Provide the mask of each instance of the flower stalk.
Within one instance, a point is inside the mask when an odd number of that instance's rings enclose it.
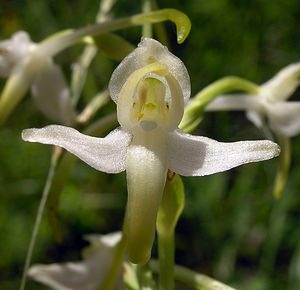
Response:
[[[206,275],[195,272],[185,267],[179,265],[175,265],[174,270],[175,280],[183,283],[195,289],[200,290],[237,290],[233,288]],[[159,263],[155,260],[151,260],[149,263],[150,267],[153,271],[154,272],[158,273],[161,271],[161,267]]]
[[[193,98],[190,101],[185,108],[184,116],[179,126],[184,132],[190,132],[194,130],[198,126],[202,120],[204,111],[206,106],[218,96],[222,94],[234,91],[241,91],[256,95],[258,92],[258,86],[250,81],[237,77],[229,76],[231,77],[226,77],[214,82],[206,87],[202,90]]]
[[[81,41],[84,37],[89,36],[96,36],[99,34],[109,32],[126,28],[131,26],[135,26],[142,25],[148,23],[155,23],[169,20],[175,23],[177,32],[177,42],[181,43],[185,40],[189,33],[191,28],[191,23],[188,17],[183,13],[175,9],[160,9],[162,10],[153,11],[148,13],[142,14],[133,15],[133,16],[116,19],[106,22],[92,25],[73,31],[71,30],[67,33],[65,33],[55,38],[51,38],[41,43],[40,44],[40,49],[45,55],[52,56],[56,55],[59,52]]]
[[[174,289],[174,273],[175,251],[175,227],[184,208],[184,187],[181,178],[177,175],[170,171],[169,170],[162,201],[158,213],[157,222],[158,244],[158,250],[160,267],[159,276],[159,290],[170,290]]]
[[[281,153],[279,157],[279,163],[275,180],[274,184],[273,195],[275,199],[279,199],[281,196],[285,186],[288,178],[291,161],[291,143],[290,138],[284,137],[286,136],[277,135],[276,137],[281,148]]]

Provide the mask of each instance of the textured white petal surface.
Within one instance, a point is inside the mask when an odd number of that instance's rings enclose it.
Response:
[[[121,90],[128,77],[135,71],[147,65],[152,62],[156,61],[167,66],[169,72],[179,83],[183,93],[185,103],[187,102],[190,96],[190,81],[188,73],[186,68],[182,61],[174,55],[169,52],[167,48],[157,41],[153,39],[149,38],[143,38],[136,49],[123,60],[116,69],[112,75],[109,85],[109,90],[112,98],[116,103]]]
[[[23,140],[31,142],[37,142],[59,146],[64,148],[97,170],[109,173],[117,173],[125,170],[125,163],[127,148],[131,140],[131,135],[120,129],[116,129],[104,138],[98,138],[85,135],[72,128],[58,125],[53,125],[38,129],[29,129],[23,130],[22,135]]]
[[[88,240],[91,240],[91,246],[87,247],[84,251],[90,254],[84,256],[84,260],[81,262],[73,262],[61,264],[40,265],[36,265],[30,268],[28,275],[35,280],[45,284],[53,289],[58,290],[97,290],[99,287],[111,265],[116,245],[117,245],[121,238],[120,233],[114,233],[103,236],[98,236],[94,235]],[[116,289],[124,289],[120,273],[118,285]],[[104,240],[109,238],[109,243]]]
[[[260,93],[261,95],[271,101],[282,101],[288,99],[291,95],[296,89],[299,85],[300,81],[300,63],[295,63],[286,67],[281,70],[271,79],[262,85],[261,84]]]
[[[59,66],[55,64],[49,59],[47,64],[37,75],[35,79],[31,88],[32,95],[35,101],[38,108],[49,118],[65,125],[71,125],[75,118],[75,113],[72,106],[70,92],[63,74]]]
[[[292,137],[298,135],[300,132],[300,102],[275,102],[277,103],[269,104],[267,108],[269,110],[267,111],[269,119],[270,126],[273,131],[288,137]]]
[[[213,174],[219,172],[225,171],[232,168],[246,163],[260,161],[270,159],[278,155],[280,150],[278,145],[270,141],[246,141],[227,143],[220,142],[204,137],[194,136],[177,131],[169,134],[169,169],[181,175],[188,176],[200,176]]]

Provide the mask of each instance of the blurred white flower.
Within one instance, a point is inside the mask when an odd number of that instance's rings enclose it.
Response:
[[[99,289],[107,274],[112,264],[116,249],[121,239],[121,233],[119,232],[103,235],[96,235],[86,236],[91,245],[83,250],[83,261],[79,262],[72,262],[60,264],[40,265],[35,265],[30,268],[28,274],[31,278],[48,286],[55,290],[95,290]],[[124,289],[121,269],[119,269],[119,277],[116,289]]]
[[[30,39],[28,34],[23,31],[19,31],[14,34],[9,40],[0,41],[0,77],[7,77],[11,75],[16,66],[24,60],[32,50],[34,50],[36,46]]]
[[[48,56],[41,50],[39,45],[31,41],[29,35],[23,31],[18,31],[8,40],[0,41],[0,76],[9,78],[3,91],[0,100],[0,120],[5,119],[14,107],[26,93],[31,86],[31,92],[34,99],[39,110],[50,119],[54,120],[66,125],[71,125],[75,119],[75,113],[72,106],[70,92],[65,80],[64,76],[60,67],[53,63],[52,58]]]
[[[224,171],[242,164],[269,159],[280,154],[278,145],[270,141],[249,141],[229,143],[222,143],[205,137],[193,136],[182,132],[177,128],[183,116],[184,106],[190,96],[190,82],[188,73],[183,63],[156,40],[144,38],[136,49],[123,60],[114,72],[111,78],[109,87],[112,99],[116,102],[118,119],[121,126],[104,138],[97,138],[84,135],[72,128],[60,126],[50,126],[40,129],[28,129],[23,131],[22,138],[26,141],[57,145],[64,148],[98,170],[110,173],[117,173],[126,170],[127,175],[128,193],[126,231],[129,259],[135,263],[144,263],[149,259],[154,238],[157,213],[161,200],[168,169],[181,175],[188,176],[201,176]]]
[[[280,71],[271,79],[259,87],[259,96],[251,95],[228,95],[220,96],[213,101],[206,107],[206,111],[231,110],[247,110],[247,116],[257,127],[262,128],[264,125],[264,118],[267,117],[270,128],[276,133],[288,137],[292,137],[300,133],[300,102],[294,101],[287,102],[287,100],[294,92],[300,84],[300,63],[295,63],[286,67]]]

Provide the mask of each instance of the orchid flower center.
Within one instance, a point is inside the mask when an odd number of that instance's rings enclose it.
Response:
[[[165,123],[168,118],[169,105],[165,98],[166,89],[164,84],[159,80],[155,78],[148,77],[144,79],[138,84],[135,95],[134,100],[132,107],[132,116],[140,125],[144,130],[149,131],[156,128],[159,123]]]
[[[144,131],[150,131],[158,127],[166,131],[172,131],[177,127],[182,117],[184,105],[182,91],[177,80],[172,76],[164,64],[157,62],[153,62],[133,72],[128,78],[121,89],[117,103],[118,120],[122,127],[130,131],[139,125]]]

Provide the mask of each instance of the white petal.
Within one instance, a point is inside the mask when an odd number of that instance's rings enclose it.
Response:
[[[94,234],[86,235],[85,238],[92,245],[89,247],[85,248],[83,252],[83,256],[85,259],[89,257],[94,254],[94,252],[99,250],[99,248],[105,247],[106,249],[113,248],[120,242],[122,237],[122,233],[120,232],[115,232],[104,235]]]
[[[227,143],[220,142],[204,137],[194,136],[177,131],[169,134],[169,169],[181,175],[188,176],[200,176],[212,174],[228,170],[232,168],[246,163],[260,161],[270,159],[278,155],[280,151],[280,149],[278,145],[270,141],[246,141]]]
[[[56,290],[80,290],[82,289],[93,290],[97,289],[97,286],[100,285],[99,272],[95,275],[91,276],[88,275],[89,270],[84,263],[67,263],[63,264],[52,264],[47,266],[45,265],[36,265],[30,268],[28,275],[35,280],[44,284]]]
[[[264,123],[264,116],[260,112],[253,110],[247,110],[246,112],[246,116],[257,128],[261,129],[263,128],[265,124]]]
[[[127,148],[131,140],[131,135],[120,129],[116,129],[104,138],[98,138],[85,135],[72,128],[58,125],[52,125],[39,129],[29,129],[23,130],[22,135],[23,140],[31,142],[37,142],[46,144],[50,144],[62,147],[78,157],[89,165],[100,171],[111,173],[117,173],[125,170],[125,161]]]
[[[48,63],[45,66],[37,75],[35,79],[31,88],[32,94],[38,108],[49,118],[65,125],[71,125],[75,119],[75,113],[72,106],[70,92],[65,80],[64,76],[59,66],[55,64],[49,59]]]
[[[29,55],[31,49],[35,48],[35,45],[30,39],[29,35],[25,31],[20,31],[12,35],[11,39],[5,40],[0,42],[0,76],[5,77],[9,76],[13,71],[19,64],[21,62]]]
[[[238,94],[234,95],[223,95],[219,96],[211,102],[209,103],[205,109],[207,111],[226,111],[230,110],[234,111],[245,110],[253,109],[258,110],[263,108],[261,104],[260,98],[259,96],[242,94]]]
[[[91,245],[83,250],[91,254],[85,255],[84,260],[81,262],[66,263],[62,264],[40,265],[36,265],[30,268],[28,275],[35,280],[45,284],[50,287],[56,290],[94,290],[98,289],[106,276],[106,274],[110,267],[115,253],[115,248],[120,240],[120,233],[115,234],[111,234],[98,237],[96,242],[96,237],[93,236]],[[105,240],[112,238],[108,235],[118,236],[119,238],[113,245],[107,245]],[[117,289],[124,289],[120,272],[120,275]]]
[[[266,113],[264,109],[264,112],[260,111],[251,110],[247,110],[246,112],[246,116],[250,122],[252,122],[254,125],[255,126],[262,131],[265,137],[269,140],[273,140],[274,138],[272,133],[268,125],[265,117]]]
[[[180,85],[181,89],[183,93],[185,103],[187,102],[190,96],[190,81],[188,73],[186,68],[182,61],[174,55],[168,51],[167,47],[163,46],[162,44],[155,40],[150,38],[143,38],[136,49],[123,60],[116,69],[112,75],[109,85],[109,90],[112,98],[116,103],[121,90],[128,77],[135,71],[145,66],[154,61],[158,62],[167,66],[170,73],[177,81]]]
[[[260,94],[269,100],[274,102],[279,101],[287,100],[296,89],[299,85],[300,79],[300,63],[295,63],[286,67],[281,70],[271,79],[265,83],[260,87]]]
[[[272,104],[268,104],[267,109],[269,120],[270,126],[273,131],[288,137],[292,137],[300,133],[300,102],[277,102]]]
[[[166,159],[166,134],[158,129],[146,132],[139,127],[139,132],[134,132],[132,143],[128,149],[126,172],[127,173],[128,199],[126,217],[126,231],[128,250],[127,250],[130,261],[134,263],[146,263],[150,257],[152,245],[154,240],[155,234],[156,219],[158,210],[161,200],[166,179],[167,166]]]

